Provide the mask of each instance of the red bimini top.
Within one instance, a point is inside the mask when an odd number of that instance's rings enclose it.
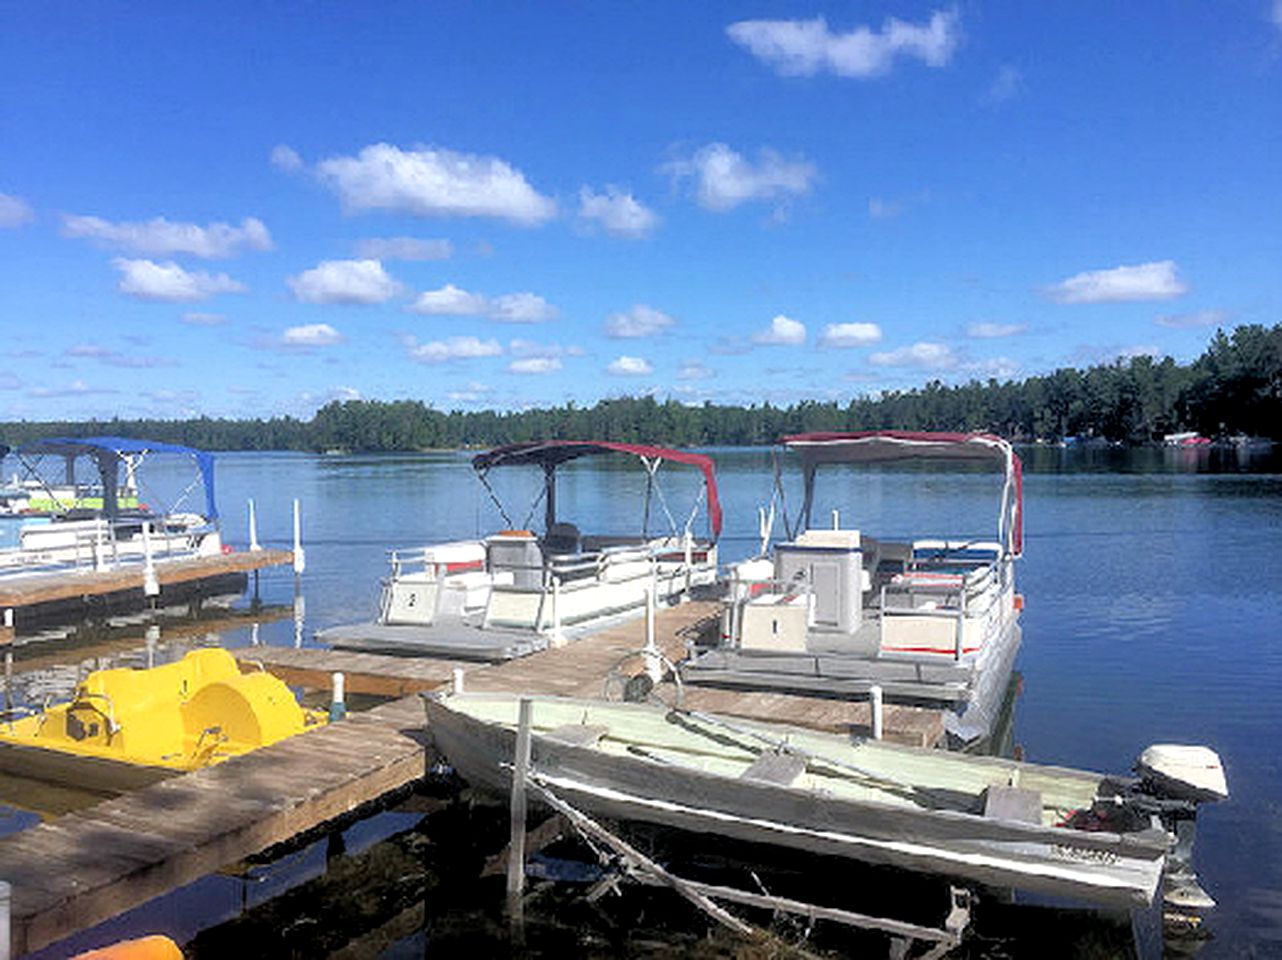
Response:
[[[668,460],[696,467],[702,472],[707,492],[709,522],[714,540],[720,536],[723,520],[716,482],[714,464],[711,458],[702,454],[656,446],[598,441],[549,440],[509,444],[497,447],[473,457],[472,464],[477,471],[483,473],[494,467],[512,465],[537,465],[551,471],[563,463],[580,457],[613,453],[626,453],[640,458]]]
[[[867,463],[914,459],[963,460],[998,463],[1004,469],[1006,484],[1013,494],[1010,503],[1007,530],[1008,547],[1014,556],[1022,554],[1022,463],[1008,441],[993,434],[899,431],[889,430],[854,432],[815,432],[786,436],[779,442],[802,457],[808,492],[812,487],[815,466],[826,463]]]

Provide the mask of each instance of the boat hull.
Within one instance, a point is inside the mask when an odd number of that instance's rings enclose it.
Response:
[[[533,738],[533,767],[537,781],[566,801],[591,815],[625,821],[636,821],[951,877],[1001,888],[1014,888],[1114,907],[1146,906],[1153,901],[1162,872],[1167,842],[1154,836],[1090,833],[989,818],[974,814],[849,800],[813,790],[715,774],[636,756],[609,755],[537,734]],[[439,750],[470,784],[501,796],[510,791],[509,765],[516,745],[512,727],[484,721],[450,708],[444,700],[426,700],[430,732]]]

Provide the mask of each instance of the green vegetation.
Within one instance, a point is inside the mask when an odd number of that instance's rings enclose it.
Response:
[[[267,420],[117,420],[88,422],[25,422],[0,425],[0,441],[16,447],[41,436],[119,434],[185,444],[205,449],[399,451],[476,446],[545,438],[568,438],[650,442],[674,445],[743,445],[769,443],[786,433],[819,430],[905,429],[914,430],[988,430],[1018,441],[1080,436],[1143,444],[1179,430],[1197,430],[1210,437],[1241,433],[1282,440],[1282,323],[1270,328],[1252,324],[1216,334],[1204,354],[1188,365],[1143,356],[1081,370],[1064,369],[1018,382],[978,381],[952,387],[935,380],[919,389],[851,399],[848,403],[805,401],[786,408],[766,404],[741,407],[706,403],[699,407],[647,397],[603,400],[588,409],[576,406],[509,412],[439,412],[416,400],[333,402],[320,409],[309,423],[284,416]]]

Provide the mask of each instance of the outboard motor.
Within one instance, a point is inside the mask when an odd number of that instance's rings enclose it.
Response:
[[[1134,769],[1139,779],[1126,797],[1131,804],[1157,815],[1162,825],[1173,838],[1164,875],[1163,901],[1168,920],[1196,928],[1201,914],[1215,906],[1215,900],[1200,886],[1192,865],[1197,806],[1202,803],[1227,799],[1228,790],[1222,763],[1215,751],[1203,746],[1160,744],[1146,748],[1137,759]]]

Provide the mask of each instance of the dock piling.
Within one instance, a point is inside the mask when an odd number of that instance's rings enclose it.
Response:
[[[255,502],[251,497],[248,501],[249,551],[261,551],[262,548],[258,540],[256,519]]]
[[[332,687],[331,703],[329,709],[329,722],[334,723],[342,720],[346,717],[345,696],[345,677],[343,672],[336,671],[331,674]]]
[[[294,499],[293,504],[293,567],[296,578],[301,576],[306,569],[305,555],[301,540],[301,507],[299,499]]]
[[[870,723],[872,739],[881,740],[883,736],[883,692],[881,686],[873,684],[869,689],[870,703]]]
[[[452,692],[455,694],[462,694],[464,691],[464,670],[460,667],[454,667],[452,671]]]
[[[523,935],[523,897],[525,873],[527,798],[526,791],[531,752],[532,700],[527,697],[520,697],[518,723],[515,747],[510,812],[510,838],[507,871],[507,905],[513,938],[519,943]]]
[[[144,597],[154,598],[160,594],[160,587],[154,566],[150,535],[150,522],[144,521],[141,528],[144,554],[143,587]]]
[[[10,960],[11,954],[11,935],[10,922],[11,900],[11,886],[8,882],[0,881],[0,960]]]

